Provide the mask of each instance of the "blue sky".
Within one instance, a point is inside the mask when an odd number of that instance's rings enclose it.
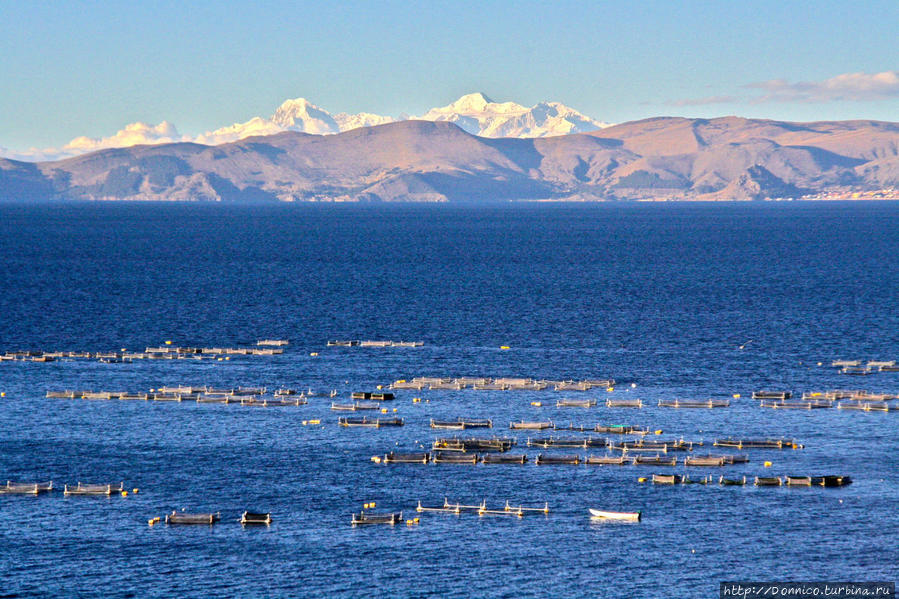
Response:
[[[330,111],[421,114],[470,92],[482,91],[495,100],[531,105],[543,100],[558,100],[598,120],[617,122],[662,115],[705,116],[736,115],[790,120],[857,119],[899,120],[899,68],[899,2],[893,0],[862,2],[730,2],[375,2],[59,2],[0,0],[0,147],[16,150],[59,146],[80,135],[108,136],[129,123],[171,121],[181,133],[194,134],[270,113],[285,99],[302,96]]]

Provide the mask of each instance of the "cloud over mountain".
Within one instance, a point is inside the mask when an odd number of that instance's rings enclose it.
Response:
[[[846,73],[821,81],[798,82],[792,83],[782,79],[778,79],[749,84],[745,88],[762,90],[765,94],[752,100],[756,102],[819,102],[842,101],[871,101],[899,97],[899,71],[886,71],[872,74],[864,73]]]

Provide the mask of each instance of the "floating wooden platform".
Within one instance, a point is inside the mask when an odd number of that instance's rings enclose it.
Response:
[[[597,402],[595,399],[578,400],[576,399],[563,399],[556,402],[556,407],[570,407],[589,408],[595,406]]]
[[[793,449],[801,447],[791,439],[755,438],[747,438],[745,439],[737,438],[716,439],[713,445],[717,447],[727,447],[741,449],[748,449],[752,448],[761,449]]]
[[[549,438],[528,438],[526,446],[546,448],[552,447],[573,448],[600,448],[607,447],[609,443],[607,439],[594,437],[582,438],[547,437]]]
[[[719,484],[725,486],[744,486],[746,483],[746,477],[744,476],[738,479],[725,478],[723,475],[719,479]]]
[[[592,379],[577,381],[543,380],[521,377],[501,377],[497,378],[483,377],[416,377],[410,380],[401,379],[391,383],[391,389],[407,389],[460,390],[469,388],[475,390],[507,390],[540,391],[551,389],[558,391],[586,391],[597,387],[611,388],[615,381],[611,379]]]
[[[435,452],[435,454],[431,456],[431,461],[434,463],[461,464],[467,464],[474,465],[478,463],[478,454],[472,454],[453,452],[446,453],[440,452]]]
[[[391,401],[395,399],[395,395],[392,393],[370,392],[353,392],[351,395],[351,399],[356,400],[388,401]]]
[[[5,485],[0,487],[0,494],[33,495],[37,495],[41,493],[49,492],[53,490],[53,482],[24,483],[7,481]]]
[[[715,455],[709,454],[702,456],[691,456],[684,459],[684,466],[703,466],[712,467],[730,465],[742,463],[746,463],[750,460],[744,455]]]
[[[639,522],[641,519],[641,512],[617,512],[594,509],[595,508],[588,508],[591,518],[606,520],[633,521]]]
[[[642,439],[621,441],[617,443],[609,442],[609,449],[625,452],[642,452],[650,451],[664,453],[671,451],[692,451],[695,446],[701,446],[702,443],[674,439],[672,440],[650,440],[642,437]]]
[[[792,398],[792,391],[779,391],[761,390],[752,392],[752,399],[757,400],[787,400]]]
[[[658,405],[659,407],[682,408],[725,408],[730,406],[729,400],[712,400],[692,401],[673,399],[675,400],[659,400]]]
[[[220,513],[186,513],[173,511],[172,513],[165,516],[165,523],[171,525],[212,525],[220,520]]]
[[[503,438],[439,438],[434,440],[433,445],[433,449],[442,451],[477,452],[505,452],[510,450],[516,443],[515,439]]]
[[[846,410],[887,412],[894,411],[899,411],[899,406],[891,405],[884,401],[879,402],[859,401],[841,401],[837,406],[838,409]]]
[[[649,433],[647,429],[635,426],[621,425],[604,425],[598,424],[592,429],[596,432],[615,434],[622,434],[645,435]]]
[[[271,524],[272,518],[270,513],[258,513],[245,511],[242,515],[239,523],[244,526],[261,525],[267,526]]]
[[[541,430],[553,428],[553,423],[550,421],[519,421],[510,423],[510,429],[517,430]]]
[[[528,460],[527,456],[523,454],[484,454],[481,458],[481,462],[484,464],[525,464]]]
[[[696,484],[705,485],[712,484],[714,481],[711,475],[709,475],[704,477],[696,479],[684,476],[681,484],[687,485],[688,484]]]
[[[584,463],[588,465],[627,465],[632,464],[632,459],[624,456],[588,456],[585,458]]]
[[[390,452],[383,457],[383,462],[387,464],[396,463],[416,463],[427,464],[430,460],[430,454],[426,452],[408,453],[400,453]]]
[[[120,494],[124,489],[123,483],[113,484],[86,484],[79,482],[74,486],[64,485],[64,495],[97,495],[110,496],[114,494]]]
[[[338,419],[338,425],[345,427],[382,428],[380,427],[397,427],[405,425],[403,418],[370,418],[366,417],[358,418],[352,418],[342,417]]]
[[[666,466],[676,466],[677,462],[677,458],[674,456],[669,457],[665,456],[654,456],[638,455],[633,460],[634,465]]]
[[[462,430],[470,428],[492,428],[492,420],[488,419],[471,419],[460,418],[450,421],[440,421],[433,419],[430,420],[430,428],[441,429]]]
[[[783,485],[783,480],[779,477],[760,477],[756,476],[754,482],[755,486],[779,486]]]
[[[681,484],[683,481],[683,477],[679,475],[673,474],[653,474],[651,480],[653,484],[669,484],[667,485]]]
[[[420,347],[424,345],[424,342],[418,341],[403,341],[381,340],[328,340],[326,346],[333,347],[373,347],[377,348],[396,347]]]
[[[606,399],[606,407],[611,408],[642,408],[643,404],[641,399]]]
[[[368,402],[362,401],[360,402],[355,402],[347,404],[343,404],[332,402],[329,409],[336,411],[352,411],[375,410],[379,410],[381,407],[379,402]]]
[[[552,455],[538,454],[535,460],[535,465],[576,465],[581,463],[581,458],[577,455]]]
[[[832,400],[762,400],[759,407],[778,409],[804,409],[808,410],[815,409],[825,409],[834,407]]]
[[[352,514],[351,524],[353,527],[365,525],[377,525],[375,524],[394,525],[403,522],[403,516],[402,512],[390,513],[367,513],[363,511],[358,514]]]

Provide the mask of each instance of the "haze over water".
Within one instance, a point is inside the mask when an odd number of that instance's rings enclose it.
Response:
[[[507,205],[309,205],[263,206],[100,204],[0,206],[0,350],[138,350],[170,340],[181,346],[238,346],[268,337],[292,340],[283,355],[216,362],[140,361],[124,365],[79,361],[0,364],[0,480],[122,482],[138,495],[108,498],[0,497],[0,576],[5,594],[172,596],[232,596],[713,597],[724,580],[896,580],[896,413],[767,410],[748,398],[755,389],[818,391],[841,388],[899,393],[899,373],[847,378],[828,366],[833,359],[898,359],[899,203]],[[752,450],[749,464],[689,471],[690,476],[850,475],[855,483],[846,488],[660,487],[636,481],[655,472],[684,473],[684,467],[535,466],[524,433],[508,430],[510,420],[637,425],[706,444],[719,437],[789,437],[805,445],[805,450]],[[423,376],[518,376],[559,379],[615,378],[614,392],[400,391],[391,405],[407,424],[399,429],[358,430],[339,427],[328,398],[311,398],[307,406],[261,409],[230,405],[46,399],[47,389],[146,390],[168,384],[338,389],[338,401],[399,379]],[[524,466],[374,465],[371,455],[415,450],[447,432],[430,430],[429,419],[493,418],[493,434],[516,437],[532,461]],[[423,514],[416,527],[350,529],[350,514],[369,501],[412,517],[416,503],[441,504],[444,497],[465,503],[549,503],[550,515],[520,519]],[[211,528],[147,527],[147,519],[180,509],[222,512],[222,522]],[[328,339],[389,339],[425,342],[422,348],[327,348]],[[679,411],[655,406],[659,399],[731,398],[731,408]],[[637,525],[591,524],[587,507],[644,512]],[[244,531],[235,521],[244,509],[273,512],[271,528]],[[606,409],[606,398],[643,398],[641,410]],[[562,397],[597,399],[597,408],[555,408]]]

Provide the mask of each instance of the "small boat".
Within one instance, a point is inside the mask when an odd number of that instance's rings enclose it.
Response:
[[[606,511],[589,508],[588,507],[591,517],[599,519],[619,520],[628,521],[641,521],[641,511],[633,512],[620,512]]]

